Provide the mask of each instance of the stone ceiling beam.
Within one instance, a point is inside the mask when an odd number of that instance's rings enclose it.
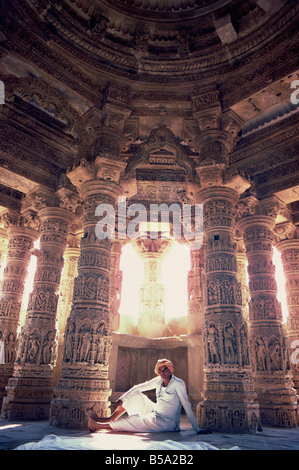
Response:
[[[232,22],[231,16],[232,15],[228,14],[223,17],[215,20],[214,23],[216,31],[220,39],[223,44],[229,44],[233,42],[238,39],[238,36],[234,26]]]

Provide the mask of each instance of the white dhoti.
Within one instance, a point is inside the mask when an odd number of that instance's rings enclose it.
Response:
[[[175,420],[165,418],[158,415],[155,411],[155,403],[150,400],[149,398],[139,391],[135,391],[129,398],[124,397],[122,406],[127,410],[128,417],[123,417],[113,422],[109,423],[112,429],[116,431],[133,432],[157,432],[174,431],[178,430]]]

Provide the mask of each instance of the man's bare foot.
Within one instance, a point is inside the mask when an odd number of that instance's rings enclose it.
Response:
[[[99,423],[92,419],[88,413],[86,413],[87,421],[88,428],[91,433],[93,433],[99,430],[104,429],[111,429],[108,423]]]
[[[97,419],[96,422],[96,423],[100,423],[105,424],[115,421],[127,411],[121,406],[118,406],[115,410],[110,417],[104,418],[102,417]]]
[[[98,430],[98,427],[96,422],[92,419],[88,413],[86,413],[87,422],[88,428],[90,432],[94,432]]]
[[[209,430],[201,428],[197,433],[198,434],[211,434],[212,432],[213,431]]]

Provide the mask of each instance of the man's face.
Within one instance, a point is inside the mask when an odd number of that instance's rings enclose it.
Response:
[[[171,373],[167,366],[160,366],[158,370],[159,376],[164,380],[170,380],[172,374]]]

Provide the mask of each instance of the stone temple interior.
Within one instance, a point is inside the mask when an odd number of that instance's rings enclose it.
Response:
[[[100,417],[108,417],[113,403],[133,385],[151,378],[156,359],[166,357],[174,362],[176,375],[184,379],[194,411],[201,427],[228,432],[254,432],[264,425],[294,428],[298,423],[299,363],[299,132],[298,1],[283,0],[2,0],[0,7],[0,252],[1,268],[0,323],[0,386],[2,419],[45,420],[60,428],[84,429],[86,410]],[[175,244],[186,249],[191,266],[186,276],[187,308],[179,317],[165,321],[165,290],[162,277],[163,263]],[[145,270],[130,281],[140,283],[138,320],[134,323],[129,311],[119,314],[123,291],[122,253],[129,244]],[[273,252],[278,251],[285,278],[288,316],[283,319]],[[36,262],[30,292],[25,294],[31,260]],[[178,259],[173,269],[179,275],[182,269]]]

